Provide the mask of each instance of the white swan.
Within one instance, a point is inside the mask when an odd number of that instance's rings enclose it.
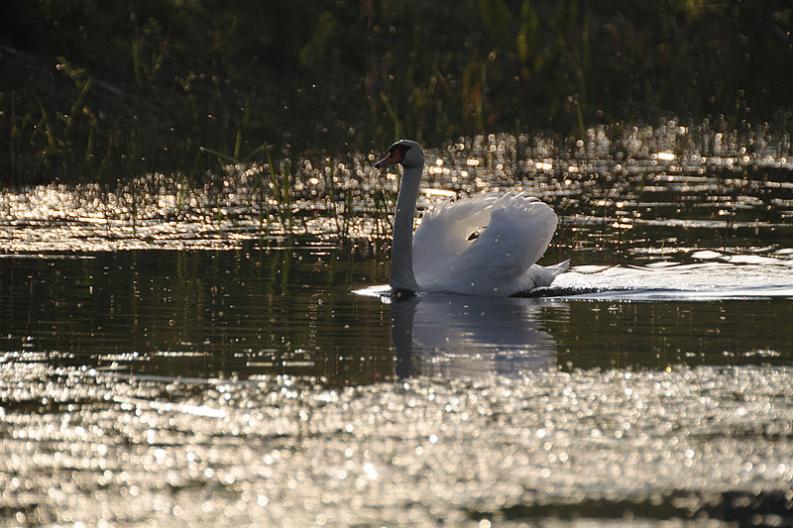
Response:
[[[415,141],[400,140],[390,147],[387,155],[374,166],[378,168],[400,163],[404,170],[398,195],[394,221],[390,285],[395,298],[409,297],[420,291],[447,292],[488,296],[508,296],[528,291],[536,287],[550,285],[556,276],[568,268],[569,260],[550,267],[539,266],[535,263],[544,253],[556,229],[557,217],[552,209],[537,198],[521,193],[489,193],[449,203],[426,214],[414,236],[413,219],[424,162],[423,150]]]

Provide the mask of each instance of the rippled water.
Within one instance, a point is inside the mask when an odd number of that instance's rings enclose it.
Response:
[[[574,267],[553,285],[526,298],[494,299],[434,294],[394,305],[376,294],[387,278],[388,205],[396,181],[365,169],[366,155],[340,172],[354,200],[330,201],[320,169],[305,165],[290,204],[255,202],[249,183],[257,168],[233,169],[224,194],[213,195],[209,187],[180,194],[160,175],[144,181],[146,193],[132,215],[131,196],[90,187],[44,187],[0,196],[0,499],[0,526],[67,525],[107,526],[256,525],[291,526],[520,526],[710,524],[793,526],[793,182],[788,159],[756,146],[749,150],[721,138],[718,153],[687,150],[674,133],[648,146],[640,141],[622,158],[607,148],[604,157],[561,156],[547,145],[515,138],[483,139],[432,153],[423,207],[453,192],[521,188],[540,194],[560,213],[561,225],[545,262],[571,257]]]
[[[616,524],[648,523],[672,517],[766,523],[789,522],[790,482],[793,477],[791,369],[766,367],[678,368],[669,372],[621,370],[530,373],[516,380],[498,377],[487,383],[417,379],[338,390],[322,388],[282,379],[237,381],[187,380],[120,376],[89,370],[55,369],[34,363],[0,370],[6,408],[2,427],[4,456],[0,462],[6,524],[32,522],[141,524],[258,525],[479,525],[484,518],[505,525],[542,521],[561,526],[581,518]]]

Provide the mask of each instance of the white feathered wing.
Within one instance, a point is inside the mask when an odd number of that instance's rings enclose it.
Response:
[[[506,296],[550,284],[556,276],[567,268],[567,262],[546,268],[535,264],[545,251],[556,229],[557,218],[552,209],[537,198],[523,193],[487,193],[445,204],[427,213],[414,235],[413,246],[414,273],[421,289],[425,291],[447,291],[475,295]],[[472,239],[470,234],[479,232],[478,236]]]

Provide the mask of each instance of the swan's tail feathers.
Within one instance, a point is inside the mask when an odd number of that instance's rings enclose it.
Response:
[[[550,286],[557,276],[568,270],[570,266],[570,259],[566,260],[551,266],[545,266],[533,265],[529,272],[533,272],[534,287],[545,287]]]
[[[554,265],[546,267],[546,269],[549,269],[555,276],[562,273],[566,272],[570,267],[570,259],[567,259]]]

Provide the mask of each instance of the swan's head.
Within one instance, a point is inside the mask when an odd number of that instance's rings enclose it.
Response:
[[[396,142],[389,147],[387,155],[375,164],[376,169],[389,166],[398,163],[402,164],[406,168],[413,168],[422,166],[424,162],[423,152],[419,144],[411,140],[402,139]]]

